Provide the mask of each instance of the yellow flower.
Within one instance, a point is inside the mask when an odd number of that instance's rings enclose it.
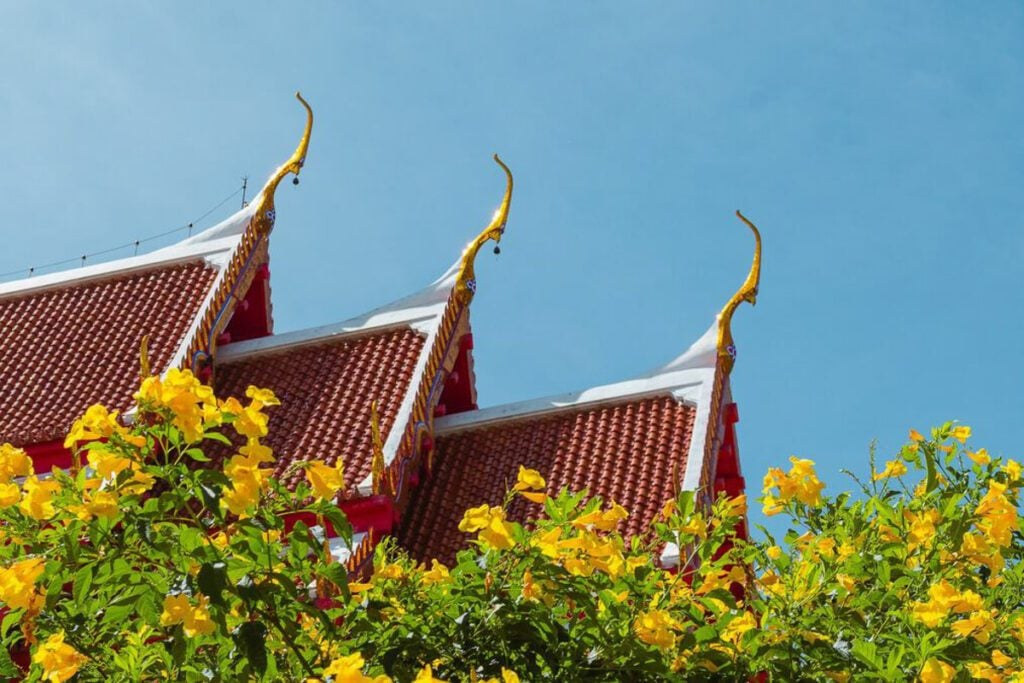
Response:
[[[233,424],[236,432],[250,439],[258,439],[264,437],[268,434],[268,427],[269,417],[252,404],[243,408],[235,417]]]
[[[502,683],[520,683],[520,678],[515,672],[502,667]]]
[[[907,543],[908,551],[912,552],[919,547],[930,548],[934,540],[936,532],[936,525],[941,519],[940,513],[934,509],[930,509],[917,513],[908,510],[904,510],[904,517],[908,524]]]
[[[517,477],[517,481],[512,490],[519,493],[523,497],[535,503],[543,504],[547,499],[547,495],[541,492],[546,486],[546,482],[542,475],[536,470],[526,468],[520,464]]]
[[[500,508],[495,508],[500,514],[493,515],[488,526],[480,531],[478,537],[481,541],[495,549],[509,549],[514,547],[515,543],[511,536],[512,525],[504,521],[504,511]]]
[[[536,470],[532,469],[528,469],[520,465],[518,470],[517,481],[513,488],[514,491],[537,490],[543,490],[546,486],[546,482],[542,475]]]
[[[19,504],[19,509],[26,515],[38,521],[47,520],[54,516],[55,510],[52,500],[54,493],[59,490],[59,485],[53,480],[40,481],[34,476],[30,476],[24,484],[24,497]]]
[[[643,642],[666,651],[675,645],[676,637],[674,630],[678,627],[678,623],[673,619],[669,613],[663,610],[652,610],[640,614],[634,622],[634,631],[639,639]]]
[[[996,628],[996,624],[990,612],[980,610],[971,613],[969,617],[958,621],[952,624],[951,629],[961,637],[965,638],[969,636],[973,638],[982,644],[987,644],[990,639],[992,631]]]
[[[48,637],[46,641],[39,646],[32,658],[33,663],[40,665],[43,670],[42,678],[53,683],[62,683],[73,677],[88,658],[64,642],[64,632],[60,631]]]
[[[770,560],[777,560],[783,555],[782,550],[778,545],[773,545],[766,549],[766,554]]]
[[[611,508],[605,511],[597,510],[582,515],[571,522],[573,526],[581,529],[589,527],[606,531],[611,531],[615,529],[621,521],[625,520],[628,516],[628,512],[621,506],[613,501]]]
[[[923,442],[926,438],[914,429],[909,429],[909,440],[916,442]]]
[[[782,510],[780,506],[794,499],[806,505],[813,506],[819,505],[821,501],[821,492],[825,486],[816,475],[813,460],[790,457],[792,467],[788,473],[784,473],[778,468],[770,468],[763,481],[763,488],[765,507],[765,514],[770,515]],[[772,490],[777,488],[779,492],[777,498],[770,494]]]
[[[531,601],[539,600],[542,592],[538,585],[534,582],[531,570],[528,569],[524,571],[523,578],[523,585],[521,593],[524,600]]]
[[[335,498],[340,490],[345,486],[342,460],[339,460],[336,466],[330,466],[317,459],[306,464],[305,474],[317,498],[331,500]]]
[[[421,577],[421,583],[425,585],[430,585],[438,583],[447,582],[450,578],[450,574],[448,568],[437,560],[432,558],[431,562],[432,564],[431,569],[424,572]]]
[[[1006,485],[995,481],[990,481],[988,490],[976,509],[975,514],[983,519],[976,525],[986,535],[991,542],[1001,547],[1008,547],[1012,539],[1012,532],[1018,528],[1017,514],[1015,506],[1005,497]]]
[[[374,577],[376,578],[392,580],[400,580],[405,576],[405,572],[401,565],[394,563],[380,566],[379,568],[375,570]]]
[[[499,507],[490,507],[486,504],[466,511],[459,525],[460,530],[466,532],[478,532],[478,540],[492,548],[501,549],[508,549],[514,547],[514,541],[511,536],[513,526],[505,521],[505,514],[503,509]]]
[[[1012,658],[1008,656],[999,649],[994,649],[991,654],[991,660],[993,665],[1000,667],[1006,667],[1012,662]]]
[[[115,479],[120,472],[134,467],[135,465],[131,459],[106,448],[95,448],[87,452],[87,459],[91,468],[103,479]]]
[[[491,515],[491,507],[484,503],[483,505],[467,510],[459,524],[459,530],[465,532],[475,532],[487,526]]]
[[[119,501],[115,494],[108,491],[98,491],[90,496],[88,501],[85,505],[85,509],[92,515],[106,519],[112,519],[117,516],[119,509]]]
[[[893,477],[899,477],[907,473],[907,467],[901,460],[892,460],[891,461],[887,461],[884,470],[873,475],[873,480],[876,481]]]
[[[43,558],[33,557],[13,563],[8,567],[0,569],[0,601],[13,609],[25,609],[30,610],[40,607],[43,596],[36,591],[35,584],[46,568]]]
[[[763,502],[763,514],[766,516],[773,516],[782,512],[785,510],[785,501],[770,495],[765,495],[762,500]]]
[[[989,464],[991,459],[986,449],[982,448],[973,452],[969,450],[965,451],[965,454],[975,463],[982,466]]]
[[[1003,683],[1004,679],[997,669],[986,662],[968,662],[967,668],[973,679],[988,681],[990,683]]]
[[[361,672],[366,663],[360,653],[354,653],[334,659],[324,671],[322,675],[332,677],[333,683],[388,683],[391,679],[386,676],[368,677]]]
[[[252,400],[253,404],[258,404],[257,409],[267,406],[277,406],[281,403],[272,390],[263,388],[259,388],[251,385],[246,388],[245,395]]]
[[[8,483],[16,477],[26,477],[34,474],[32,462],[24,450],[15,447],[7,443],[0,444],[0,483]]]
[[[1021,479],[1022,473],[1022,465],[1014,460],[1012,459],[1008,459],[1002,469],[1008,474],[1010,481],[1015,482]]]
[[[546,557],[553,558],[557,558],[560,553],[558,545],[560,536],[562,531],[561,527],[556,527],[534,538],[531,544],[539,549]]]
[[[951,436],[963,444],[971,437],[971,428],[968,426],[957,426],[951,431]]]
[[[163,378],[156,376],[147,377],[142,383],[135,397],[143,409],[156,411],[169,410],[173,415],[173,424],[178,428],[189,443],[193,443],[203,438],[205,422],[220,422],[220,414],[211,387],[201,384],[191,371],[172,368]]]
[[[196,606],[192,606],[187,596],[182,594],[165,597],[160,623],[165,626],[182,624],[186,636],[191,637],[213,633],[217,628],[209,614],[206,597],[201,595]]]
[[[722,640],[730,643],[737,648],[741,648],[740,642],[743,634],[757,627],[757,621],[753,615],[748,612],[744,612],[741,616],[735,617],[728,622],[721,633]]]
[[[1004,565],[1004,559],[1001,554],[999,547],[989,541],[983,534],[968,532],[963,534],[960,552],[969,559],[980,564],[987,566],[994,575],[999,573]]]
[[[707,536],[707,525],[702,516],[696,514],[684,524],[679,527],[680,532],[691,535],[700,539],[705,539]]]
[[[21,498],[21,491],[17,484],[9,483],[0,484],[0,507],[6,508],[19,502]]]
[[[956,672],[954,668],[948,664],[934,657],[927,660],[920,671],[919,679],[920,683],[950,683],[953,679]]]
[[[434,678],[431,665],[426,665],[419,673],[412,683],[446,683],[442,679]]]
[[[723,513],[729,517],[745,517],[747,513],[747,499],[745,494],[726,498],[723,508]]]

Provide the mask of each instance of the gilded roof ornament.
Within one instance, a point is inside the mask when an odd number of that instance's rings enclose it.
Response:
[[[726,304],[721,311],[718,318],[719,324],[717,348],[726,376],[730,373],[736,359],[736,349],[731,330],[732,315],[741,303],[747,302],[755,306],[759,287],[761,266],[761,255],[762,249],[760,233],[756,226],[737,209],[736,214],[752,231],[755,239],[755,248],[751,267],[746,279],[739,289]]]
[[[294,176],[293,183],[297,185],[299,181],[298,176],[306,160],[313,122],[313,113],[307,101],[302,97],[300,92],[295,92],[296,98],[306,110],[307,118],[304,132],[296,149],[289,159],[274,172],[262,189],[260,203],[255,216],[259,228],[268,230],[272,228],[276,217],[274,199],[276,189],[280,182],[290,173]]]
[[[371,469],[372,491],[374,495],[379,495],[384,492],[385,474],[386,468],[383,449],[383,442],[381,436],[377,403],[375,399],[371,404],[371,424],[372,456]]]
[[[508,217],[513,187],[513,179],[511,171],[496,153],[493,157],[495,161],[504,171],[507,181],[506,190],[502,201],[489,224],[473,241],[468,244],[463,253],[456,283],[456,294],[461,302],[468,305],[476,292],[476,283],[474,263],[477,254],[482,245],[489,240],[499,243],[504,232]],[[494,246],[495,253],[500,253],[499,246]]]

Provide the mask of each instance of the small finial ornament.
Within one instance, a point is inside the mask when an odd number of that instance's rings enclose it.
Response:
[[[493,253],[500,254],[500,248],[496,245],[501,240],[508,218],[513,186],[512,172],[496,153],[493,157],[495,161],[503,170],[506,176],[506,190],[502,201],[489,224],[464,250],[456,283],[456,292],[459,299],[464,305],[468,305],[476,291],[476,283],[474,265],[475,258],[480,249],[485,242],[492,240],[496,243]]]
[[[759,287],[761,266],[761,237],[758,228],[737,209],[736,214],[739,219],[751,229],[755,239],[755,248],[751,267],[746,279],[739,289],[724,306],[719,315],[718,352],[725,374],[729,374],[735,362],[736,354],[736,347],[731,331],[731,323],[733,314],[741,303],[747,302],[755,306]]]
[[[254,217],[258,229],[264,231],[272,229],[276,215],[274,206],[274,197],[278,184],[289,174],[293,175],[293,184],[298,185],[299,181],[298,176],[306,160],[313,123],[313,114],[309,105],[299,92],[295,93],[296,98],[306,110],[307,118],[304,132],[296,149],[290,158],[274,172],[261,191],[260,198],[260,204]]]
[[[374,495],[380,495],[384,493],[385,483],[386,466],[384,458],[383,445],[380,430],[378,410],[376,399],[371,404],[371,429],[372,453],[371,471],[372,491]]]

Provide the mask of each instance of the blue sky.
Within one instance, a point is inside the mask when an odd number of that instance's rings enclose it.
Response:
[[[816,459],[832,490],[843,487],[839,467],[864,470],[873,438],[883,456],[897,448],[908,432],[955,418],[974,426],[977,442],[995,453],[1022,456],[1017,426],[1024,411],[1024,292],[1024,160],[1024,5],[996,0],[983,3],[620,3],[249,3],[232,3],[2,5],[0,172],[5,212],[0,273],[98,250],[187,223],[236,189],[245,173],[257,184],[292,152],[303,116],[291,94],[301,88],[317,113],[313,141],[300,187],[282,186],[272,248],[274,311],[278,332],[340,320],[417,289],[439,275],[487,220],[502,195],[502,176],[489,157],[499,151],[516,174],[517,188],[501,257],[481,254],[473,318],[478,388],[482,406],[571,390],[634,376],[671,359],[701,334],[747,273],[751,237],[731,213],[739,207],[760,225],[764,238],[764,270],[759,304],[738,312],[734,328],[740,355],[733,375],[742,462],[753,489],[766,468],[795,454]]]

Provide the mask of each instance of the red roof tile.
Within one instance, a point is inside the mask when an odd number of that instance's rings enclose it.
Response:
[[[149,354],[153,370],[166,368],[190,326],[217,273],[200,259],[191,262],[138,271],[106,279],[79,283],[0,298],[0,440],[22,445],[62,439],[70,425],[91,404],[98,402],[123,411],[129,408],[138,382],[138,354],[141,337],[149,335]]]
[[[215,382],[218,396],[243,396],[248,385],[272,389],[283,404],[269,409],[269,434],[264,443],[274,449],[276,457],[275,475],[287,483],[295,483],[304,476],[290,467],[295,462],[320,459],[332,465],[341,456],[345,465],[345,478],[350,490],[369,475],[371,461],[370,402],[378,400],[381,433],[386,438],[409,386],[416,363],[424,344],[424,337],[410,328],[401,328],[375,334],[267,351],[216,365]]]
[[[577,491],[587,488],[591,494],[622,504],[631,514],[621,529],[628,537],[643,532],[665,502],[673,496],[674,469],[684,472],[696,410],[668,396],[554,414],[540,415],[438,435],[433,471],[414,491],[398,534],[398,542],[420,560],[435,558],[449,563],[472,536],[457,529],[465,509],[485,503],[499,505],[508,487],[515,482],[519,464],[539,470],[547,480],[549,495],[564,487]],[[509,516],[520,521],[543,512],[539,506],[518,498],[512,505]]]

